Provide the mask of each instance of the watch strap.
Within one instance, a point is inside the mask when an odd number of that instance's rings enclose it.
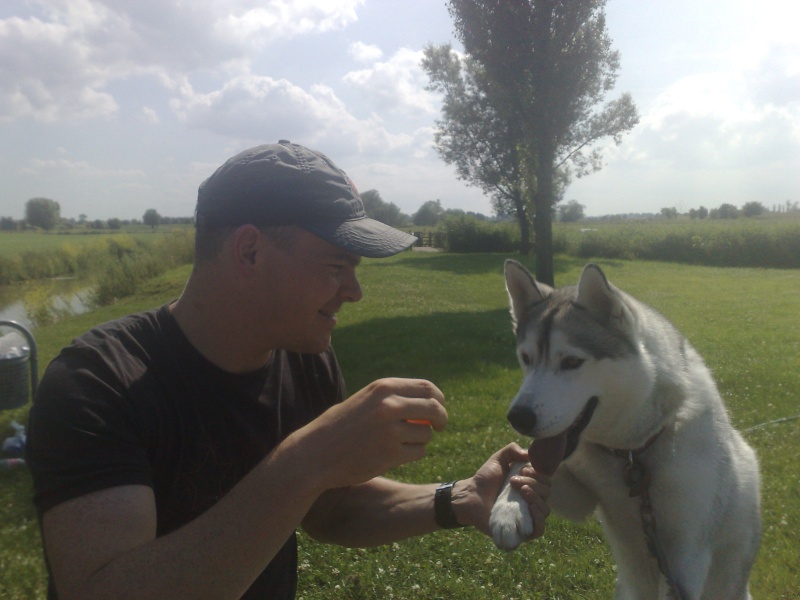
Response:
[[[463,527],[465,526],[459,523],[453,510],[452,503],[452,491],[455,484],[459,480],[455,480],[450,482],[441,484],[436,490],[434,500],[435,521],[442,529],[450,529]]]

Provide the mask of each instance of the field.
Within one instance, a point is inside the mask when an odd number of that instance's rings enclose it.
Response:
[[[512,440],[525,444],[507,424],[504,412],[520,381],[502,278],[503,255],[406,252],[390,259],[364,261],[360,271],[365,300],[342,311],[333,339],[351,392],[382,376],[424,377],[432,380],[445,392],[450,420],[446,431],[435,436],[425,459],[397,470],[391,476],[410,482],[444,481],[470,476],[491,453]],[[735,422],[759,453],[762,468],[764,539],[750,584],[755,600],[800,599],[800,420],[770,421],[797,416],[800,385],[800,275],[799,271],[691,266],[673,263],[598,259],[611,281],[661,311],[688,336],[712,369]],[[554,516],[545,536],[510,554],[496,550],[489,539],[472,530],[445,531],[375,549],[346,549],[321,545],[301,535],[299,596],[305,600],[398,598],[531,599],[600,599],[613,597],[614,564],[595,520],[576,525]],[[36,522],[29,502],[30,482],[26,470],[0,471],[0,597],[12,599],[43,598],[45,582]],[[43,365],[73,336],[100,321],[158,304],[178,294],[189,269],[185,267],[150,281],[130,300],[36,330]],[[559,255],[556,259],[556,285],[575,283],[586,260]],[[0,413],[0,436],[11,435],[10,419],[25,420],[25,409]]]
[[[0,287],[58,278],[90,277],[111,288],[107,293],[101,290],[100,304],[108,303],[123,287],[125,295],[135,291],[136,281],[144,276],[162,272],[170,267],[191,262],[193,255],[193,229],[186,226],[163,227],[155,231],[139,226],[133,226],[121,233],[90,233],[52,234],[29,232],[0,233]]]
[[[73,233],[14,232],[0,232],[0,256],[8,256],[25,252],[58,249],[66,245],[75,245],[92,244],[102,240],[113,239],[123,236],[140,237],[146,239],[158,234],[163,233],[171,229],[167,227],[159,227],[154,233],[149,226],[132,226],[123,230],[112,232],[105,230],[94,231],[90,230],[83,230]]]

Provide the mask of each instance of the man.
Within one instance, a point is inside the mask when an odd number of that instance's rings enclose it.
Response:
[[[283,140],[248,150],[230,159],[200,186],[196,211],[196,256],[193,270],[181,298],[161,308],[102,325],[72,342],[47,368],[31,411],[27,447],[50,576],[50,598],[72,599],[175,598],[293,598],[296,585],[296,528],[301,525],[316,540],[353,546],[378,545],[447,527],[472,525],[487,533],[489,513],[512,461],[527,459],[524,451],[514,444],[499,451],[470,478],[449,486],[400,484],[381,476],[392,468],[422,457],[434,431],[442,431],[447,421],[442,392],[428,380],[380,379],[345,399],[344,383],[329,342],[337,314],[346,302],[358,302],[363,294],[355,273],[360,257],[385,257],[407,248],[415,238],[366,217],[359,195],[347,176],[322,154]],[[548,479],[526,472],[516,483],[525,492],[540,536],[547,513]]]

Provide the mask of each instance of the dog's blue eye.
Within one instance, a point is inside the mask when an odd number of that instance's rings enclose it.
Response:
[[[568,356],[561,360],[561,370],[574,370],[579,368],[584,362],[584,360],[580,358],[572,356]]]

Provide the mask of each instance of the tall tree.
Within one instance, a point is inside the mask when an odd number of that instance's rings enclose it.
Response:
[[[429,78],[428,90],[440,92],[443,96],[442,117],[437,123],[435,142],[437,150],[444,161],[455,166],[458,178],[483,189],[490,196],[496,214],[514,216],[520,228],[521,240],[521,252],[527,254],[530,250],[530,219],[531,209],[522,170],[521,131],[495,104],[502,103],[502,98],[494,98],[482,65],[467,56],[460,58],[448,44],[441,46],[429,46],[425,49],[422,65]]]
[[[619,53],[612,49],[605,22],[604,0],[450,0],[448,8],[454,20],[456,35],[473,61],[479,65],[481,76],[475,79],[483,100],[491,106],[494,123],[502,123],[515,148],[520,174],[516,185],[528,196],[527,207],[534,224],[537,280],[553,285],[552,209],[559,196],[559,169],[569,165],[578,177],[602,168],[602,151],[594,144],[609,136],[619,145],[622,135],[638,123],[638,114],[629,93],[598,107],[614,86],[619,68]],[[504,137],[498,134],[486,142],[492,143]]]
[[[60,207],[59,203],[49,198],[38,197],[27,200],[25,207],[25,219],[28,224],[46,230],[54,229],[60,221]]]

